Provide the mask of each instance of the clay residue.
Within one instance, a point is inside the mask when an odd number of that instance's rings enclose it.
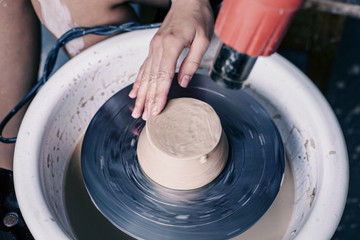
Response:
[[[209,152],[218,144],[222,132],[220,120],[213,108],[207,103],[191,98],[183,98],[179,99],[175,99],[169,102],[168,105],[161,114],[148,120],[147,125],[153,144],[159,149],[172,156],[185,158],[190,156],[207,154]]]

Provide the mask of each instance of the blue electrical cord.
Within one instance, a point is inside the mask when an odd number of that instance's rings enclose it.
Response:
[[[105,36],[114,35],[123,32],[128,32],[138,30],[157,28],[161,26],[161,23],[157,23],[145,25],[141,25],[137,22],[130,22],[120,25],[107,25],[87,28],[83,27],[79,27],[75,28],[69,30],[60,37],[57,41],[54,47],[48,54],[45,63],[42,76],[37,83],[19,103],[7,114],[0,124],[0,142],[7,143],[16,143],[16,137],[11,138],[7,138],[3,137],[2,133],[4,129],[7,124],[18,111],[35,95],[43,84],[47,81],[53,70],[56,62],[59,51],[65,44],[74,39],[90,34]]]

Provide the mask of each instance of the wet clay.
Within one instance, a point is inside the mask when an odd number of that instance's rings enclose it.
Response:
[[[179,98],[170,100],[160,115],[150,117],[140,135],[137,147],[137,153],[140,166],[146,175],[151,179],[161,185],[172,189],[183,190],[195,189],[203,186],[207,184],[217,177],[224,168],[228,155],[228,141],[222,129],[220,120],[213,108],[208,104],[202,101],[192,98]]]

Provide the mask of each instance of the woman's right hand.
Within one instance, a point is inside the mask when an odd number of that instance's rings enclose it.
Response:
[[[157,115],[162,111],[166,104],[167,97],[175,71],[177,61],[181,53],[184,48],[189,48],[189,53],[183,61],[179,70],[178,79],[180,86],[186,87],[194,74],[197,70],[203,56],[208,48],[213,31],[214,19],[211,7],[208,0],[173,0],[172,5],[162,25],[151,41],[148,56],[139,71],[137,78],[129,95],[132,98],[136,98],[135,106],[131,116],[138,119],[141,115],[145,121],[150,114]]]

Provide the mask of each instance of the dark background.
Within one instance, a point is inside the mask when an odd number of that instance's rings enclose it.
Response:
[[[351,240],[360,239],[360,19],[350,18],[346,18],[344,23],[340,41],[337,47],[334,61],[330,70],[330,77],[327,86],[323,87],[323,93],[330,104],[336,115],[341,126],[346,142],[349,157],[350,177],[349,190],[345,210],[340,223],[332,240]],[[309,55],[303,51],[296,51],[286,48],[280,48],[279,52],[306,73],[308,69]],[[327,57],[325,52],[324,57]]]
[[[341,221],[332,240],[341,240],[360,239],[360,144],[360,19],[350,18],[349,17],[344,20],[340,33],[340,37],[336,47],[328,45],[329,51],[326,51],[327,46],[323,47],[322,52],[314,55],[311,51],[292,48],[285,44],[280,47],[279,52],[297,66],[308,75],[314,75],[313,79],[322,91],[333,109],[340,123],[346,141],[349,159],[350,171],[350,176],[349,191],[345,210]],[[325,84],[323,79],[318,80],[315,74],[309,72],[313,63],[313,57],[321,59],[329,58],[328,54],[333,55],[333,61],[324,65],[319,73],[325,80]],[[47,31],[43,29],[43,39],[42,64],[47,53],[54,44],[52,37]],[[67,57],[61,52],[57,65],[58,68],[67,61]],[[0,232],[0,239],[7,239],[9,235]],[[317,28],[322,29],[323,25],[319,24]],[[305,26],[305,30],[311,28]],[[319,62],[316,58],[314,62]]]
[[[330,82],[326,96],[336,115],[340,123],[346,141],[349,159],[350,173],[350,178],[349,189],[346,206],[342,219],[332,240],[339,240],[360,239],[360,161],[360,19],[353,19],[349,18],[346,21],[344,30],[332,71]]]

